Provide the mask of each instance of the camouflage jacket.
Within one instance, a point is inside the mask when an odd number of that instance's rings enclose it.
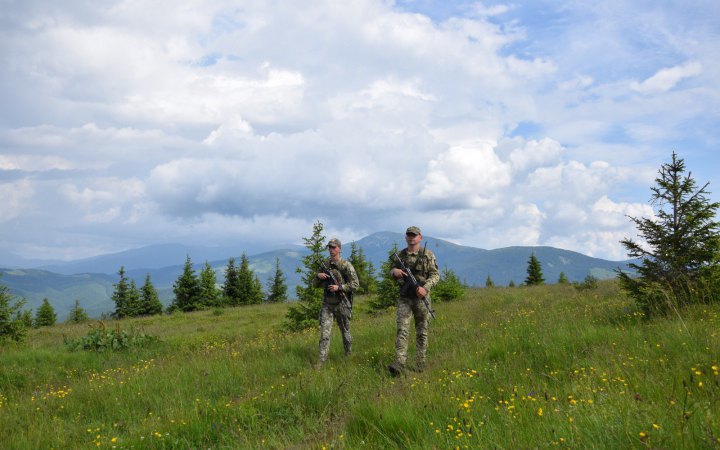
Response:
[[[412,272],[419,284],[425,288],[429,293],[439,281],[440,277],[437,260],[433,252],[424,248],[417,252],[409,253],[406,248],[399,252],[399,257],[403,262]],[[400,263],[394,259],[391,270],[395,268],[402,269]],[[404,279],[398,279],[398,284],[404,284]]]
[[[333,261],[329,257],[324,263],[326,267],[330,269],[340,285],[341,290],[351,297],[354,291],[358,289],[359,285],[359,280],[353,265],[348,261],[342,258],[337,261]],[[323,297],[323,301],[330,304],[338,304],[340,301],[340,296],[334,294],[325,289]],[[322,280],[315,278],[315,287],[326,287],[333,283],[331,280]]]

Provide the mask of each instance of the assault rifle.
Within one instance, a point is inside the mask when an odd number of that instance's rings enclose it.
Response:
[[[352,308],[352,301],[342,289],[342,285],[338,282],[331,269],[323,262],[321,267],[323,272],[327,274],[331,278],[332,284],[337,285],[341,289],[336,293],[331,294],[337,294],[339,293],[341,301],[351,312]]]
[[[420,285],[414,276],[412,272],[403,262],[397,253],[398,252],[394,252],[394,256],[397,261],[400,265],[402,269],[407,275],[406,281],[401,288],[401,295],[407,295],[408,291],[415,293],[417,289]],[[425,295],[422,299],[430,315],[434,319],[436,319],[435,315]]]

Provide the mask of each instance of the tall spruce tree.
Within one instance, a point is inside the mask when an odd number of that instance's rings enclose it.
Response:
[[[253,270],[251,269],[249,259],[244,252],[241,257],[240,266],[238,270],[238,288],[239,292],[238,305],[246,305],[262,303],[264,300],[264,295],[262,291],[262,285],[257,278]]]
[[[631,258],[641,258],[641,264],[630,263],[630,267],[637,271],[638,277],[619,271],[618,275],[622,286],[647,314],[664,313],[671,309],[688,304],[716,301],[720,300],[720,225],[716,219],[720,203],[709,201],[708,182],[699,189],[691,173],[686,171],[685,162],[673,152],[671,162],[662,165],[655,181],[656,185],[652,187],[651,204],[655,210],[655,218],[644,218],[630,217],[637,227],[642,243],[627,238],[621,241]]]
[[[359,287],[356,293],[359,294],[373,294],[376,288],[376,281],[373,274],[374,268],[371,262],[367,261],[362,247],[353,242],[350,243],[351,251],[348,259],[355,269],[359,283]]]
[[[49,302],[48,298],[44,298],[43,302],[37,311],[35,316],[34,325],[36,328],[55,325],[57,319],[57,315],[54,308]]]
[[[15,299],[7,286],[0,284],[0,345],[8,340],[19,342],[23,341],[26,335],[27,328],[23,319],[24,313],[22,309],[25,303],[25,299]]]
[[[115,311],[113,315],[116,318],[122,318],[130,315],[131,300],[131,287],[123,265],[118,272],[120,278],[118,283],[114,284],[114,291],[111,297],[115,304]]]
[[[89,316],[85,310],[85,309],[81,307],[79,299],[76,299],[73,307],[70,311],[66,323],[81,323],[90,320]]]
[[[140,290],[140,303],[141,301],[140,315],[145,315],[147,316],[161,314],[163,310],[163,305],[160,300],[157,291],[152,283],[150,275],[148,272],[144,283]]]
[[[298,301],[289,308],[286,316],[287,320],[285,326],[291,330],[298,330],[317,325],[323,296],[323,289],[314,285],[315,280],[324,259],[323,254],[325,250],[325,237],[322,233],[324,228],[322,222],[318,221],[313,225],[312,237],[302,239],[309,252],[302,260],[303,268],[298,267],[297,272],[301,274],[301,283],[296,286],[296,294]]]
[[[201,292],[200,284],[194,270],[190,256],[188,255],[183,268],[183,272],[173,285],[173,290],[175,297],[171,306],[172,309],[178,309],[182,311],[194,311],[200,308]]]
[[[127,317],[135,317],[141,315],[142,311],[142,307],[141,298],[140,292],[134,279],[131,279],[128,294],[126,305]]]
[[[225,273],[225,279],[222,286],[223,304],[230,306],[236,306],[240,304],[241,296],[241,289],[239,279],[238,269],[235,264],[235,258],[231,257],[230,256]]]
[[[216,307],[221,305],[221,291],[217,286],[217,277],[214,270],[207,260],[199,276],[200,292],[201,297],[200,302],[201,306],[206,307]]]
[[[252,288],[252,304],[256,304],[263,303],[265,300],[266,296],[263,290],[263,285],[258,276],[253,272],[253,276],[254,276]]]
[[[543,285],[545,282],[540,262],[532,252],[528,262],[527,272],[527,276],[525,280],[525,285],[529,286],[538,285]]]
[[[399,250],[396,242],[393,247],[388,253],[388,257],[381,265],[380,281],[377,285],[376,295],[367,302],[371,310],[383,310],[395,305],[399,295],[399,286],[397,281],[389,274],[393,264],[393,254]]]
[[[275,271],[273,276],[269,278],[267,287],[268,291],[267,301],[270,303],[283,302],[288,299],[288,287],[286,284],[286,277],[280,266],[280,261],[278,257],[276,257]]]

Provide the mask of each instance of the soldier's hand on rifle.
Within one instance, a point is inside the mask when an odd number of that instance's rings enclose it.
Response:
[[[402,270],[397,268],[393,268],[391,271],[391,274],[393,277],[398,279],[407,276],[407,273]]]
[[[330,278],[329,275],[323,272],[319,272],[318,274],[317,272],[317,278],[319,278],[321,280],[325,280]]]
[[[328,288],[329,291],[332,292],[338,292],[340,289],[341,288],[337,285],[329,285]]]
[[[423,298],[427,295],[428,291],[422,286],[418,286],[416,290],[416,294],[418,298]]]

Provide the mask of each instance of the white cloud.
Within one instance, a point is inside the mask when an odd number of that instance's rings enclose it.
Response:
[[[665,92],[671,89],[684,79],[699,76],[702,72],[702,65],[697,62],[689,62],[682,65],[662,69],[647,79],[639,83],[635,82],[631,85],[632,89],[642,94],[648,94]]]
[[[28,203],[32,198],[34,194],[34,189],[30,180],[21,180],[21,181],[10,183],[0,183],[0,198],[3,198],[0,202],[0,223],[5,223],[16,219],[22,216],[24,212],[28,209]]]
[[[92,183],[96,186],[79,187],[74,184],[64,184],[59,186],[58,193],[68,204],[84,212],[82,220],[92,223],[106,223],[117,220],[121,223],[128,221],[132,222],[136,221],[138,217],[130,217],[138,212],[138,208],[144,199],[145,195],[145,187],[142,181],[135,179],[99,178]]]
[[[545,138],[540,141],[531,140],[524,143],[517,139],[505,141],[502,146],[510,149],[508,159],[511,164],[514,171],[521,172],[525,172],[531,169],[559,162],[564,149],[558,142],[548,138]],[[522,146],[513,146],[520,142]]]
[[[36,156],[38,155],[0,155],[0,170],[44,171],[53,170],[69,170],[75,168],[75,163],[61,157],[52,155]]]
[[[419,198],[433,202],[437,202],[438,207],[449,208],[463,207],[468,208],[481,208],[489,203],[493,195],[500,189],[508,185],[511,181],[509,167],[499,160],[490,146],[486,145],[471,147],[452,147],[434,159],[430,161],[424,183],[420,187]]]
[[[104,3],[60,4],[43,1],[18,5],[5,17],[0,37],[0,173],[3,198],[3,235],[22,228],[14,246],[52,253],[53,241],[77,250],[78,254],[162,241],[242,239],[261,241],[267,231],[291,241],[306,233],[318,217],[341,238],[385,229],[402,230],[409,223],[425,224],[428,234],[487,248],[511,245],[556,245],[600,256],[621,254],[618,240],[633,231],[624,215],[646,215],[647,187],[659,165],[679,142],[691,148],[709,171],[717,161],[708,152],[718,140],[716,111],[720,105],[716,8],[702,4],[688,9],[684,4],[543,2],[539,5],[474,5],[463,9],[424,3],[359,0],[342,3],[308,1],[301,7],[262,2],[195,0],[181,4],[140,0]],[[436,17],[421,9],[442,10]]]

